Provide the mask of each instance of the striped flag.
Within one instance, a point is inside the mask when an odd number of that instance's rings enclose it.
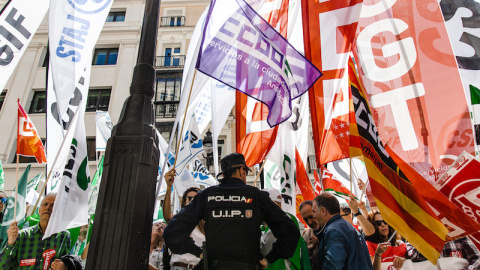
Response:
[[[475,155],[477,156],[479,155],[480,141],[480,89],[472,85],[470,85],[470,91],[472,110],[473,114],[472,115],[474,125],[475,141]]]
[[[363,89],[359,85],[353,66],[351,67],[350,86],[353,103],[355,110],[356,124],[351,125],[350,129],[351,137],[350,155],[363,156],[368,173],[370,183],[375,201],[386,222],[390,225],[432,263],[435,264],[443,248],[448,230],[440,221],[436,215],[425,201],[415,189],[385,149],[381,141]]]

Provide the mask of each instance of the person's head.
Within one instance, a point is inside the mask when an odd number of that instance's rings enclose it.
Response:
[[[163,237],[164,230],[166,227],[166,223],[160,220],[155,222],[152,225],[152,237],[156,239],[157,240],[161,240]]]
[[[43,220],[47,225],[53,210],[53,206],[56,198],[56,193],[48,193],[43,199],[40,205],[39,210],[40,219],[41,223]]]
[[[266,188],[262,190],[266,192],[269,194],[269,198],[277,205],[281,208],[282,208],[282,197],[280,193],[277,189],[273,188],[269,187],[271,188]]]
[[[226,178],[234,177],[240,179],[246,183],[246,177],[249,171],[251,171],[246,164],[245,159],[243,155],[238,153],[233,153],[224,157],[220,162],[221,167],[222,171],[217,177],[223,174],[223,179],[218,179],[221,181]]]
[[[7,196],[5,192],[4,191],[0,191],[0,212],[4,211],[7,205]]]
[[[375,229],[375,233],[380,239],[379,241],[383,242],[387,241],[390,236],[394,233],[394,229],[386,223],[383,219],[382,215],[377,211],[375,211],[369,215],[368,219]],[[392,241],[396,241],[396,239],[392,239]]]
[[[305,222],[308,226],[314,230],[318,230],[319,226],[318,222],[315,218],[313,212],[313,201],[311,200],[307,200],[302,202],[299,206],[299,210],[302,217]]]
[[[323,227],[332,217],[340,212],[340,208],[338,200],[332,195],[324,192],[314,198],[313,206],[313,210],[314,216],[318,222],[320,227]]]
[[[190,203],[200,190],[198,187],[190,187],[183,193],[181,202],[181,206],[182,208]]]
[[[340,214],[342,217],[344,219],[350,223],[351,223],[352,225],[353,221],[351,214],[351,210],[348,205],[342,204],[340,206]]]

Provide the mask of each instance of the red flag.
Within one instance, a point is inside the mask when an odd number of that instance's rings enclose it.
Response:
[[[388,145],[394,152],[418,171],[421,175],[432,183],[444,172],[453,161],[450,157],[460,155],[464,150],[474,154],[474,141],[472,127],[465,96],[455,56],[452,49],[438,0],[392,0],[385,4],[376,0],[365,0],[358,29],[354,54],[361,78],[376,118],[378,131],[383,144]]]
[[[344,182],[343,182],[337,178],[329,171],[325,168],[326,167],[321,166],[322,175],[322,179],[324,190],[324,191],[328,191],[332,192],[336,195],[345,199],[349,199],[348,196],[352,194],[348,187],[348,183]]]
[[[315,196],[315,192],[312,186],[304,165],[301,158],[299,152],[298,154],[298,150],[295,150],[295,157],[296,163],[297,177],[296,182],[303,196],[304,201],[305,200],[313,200]]]
[[[322,191],[322,187],[321,185],[320,178],[319,178],[317,170],[314,171],[315,187],[315,196],[321,195],[320,194]]]
[[[362,0],[340,0],[332,1],[302,0],[305,53],[306,57],[324,74],[309,92],[313,135],[317,166],[333,161],[349,157],[348,141],[349,111],[349,94],[346,68],[356,31],[362,5]]]
[[[47,162],[44,147],[40,138],[33,124],[18,100],[18,118],[17,141],[17,154],[27,156],[35,157],[39,164]]]

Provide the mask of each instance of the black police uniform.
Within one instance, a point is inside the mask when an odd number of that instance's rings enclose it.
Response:
[[[208,188],[198,193],[192,202],[181,210],[170,222],[164,231],[164,238],[167,245],[173,253],[179,254],[190,253],[200,257],[202,250],[194,244],[193,240],[189,235],[201,219],[205,219],[205,226],[209,269],[256,269],[262,257],[260,250],[260,226],[263,221],[267,223],[277,240],[271,251],[266,257],[268,262],[273,262],[280,258],[289,258],[294,254],[300,235],[299,231],[293,221],[276,205],[270,199],[268,193],[247,185],[242,180],[235,178],[225,178],[219,185]]]

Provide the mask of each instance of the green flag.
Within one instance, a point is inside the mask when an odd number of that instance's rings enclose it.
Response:
[[[18,181],[17,207],[17,215],[16,219],[19,223],[23,223],[26,213],[26,192],[27,188],[28,176],[30,169],[31,165],[28,165],[22,175]],[[12,222],[13,224],[14,218],[15,192],[15,189],[14,192],[8,199],[7,204],[7,208],[4,215],[3,221],[0,228],[0,235],[1,247],[5,244],[8,238],[7,235],[7,230]]]
[[[97,203],[98,195],[101,179],[103,172],[103,168],[104,156],[103,154],[100,161],[96,172],[91,183],[91,191],[89,195],[88,206],[88,214],[91,215],[95,214],[96,205]]]
[[[37,191],[36,190],[40,181],[42,178],[43,173],[41,173],[37,175],[27,183],[27,191],[26,202],[32,205],[35,205],[39,195]]]
[[[0,161],[0,190],[2,190],[3,192],[4,188],[4,172],[3,167]]]
[[[470,84],[470,91],[472,110],[472,115],[474,126],[474,134],[476,145],[475,149],[476,151],[476,156],[480,155],[479,154],[480,136],[480,90],[474,86]]]

